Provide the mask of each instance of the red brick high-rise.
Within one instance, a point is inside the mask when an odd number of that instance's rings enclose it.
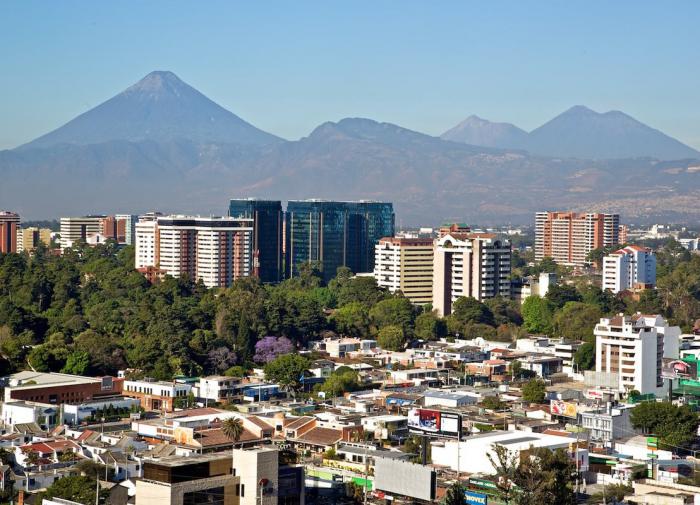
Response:
[[[7,211],[0,211],[0,253],[13,253],[17,252],[17,234],[20,224],[20,216],[15,213]]]

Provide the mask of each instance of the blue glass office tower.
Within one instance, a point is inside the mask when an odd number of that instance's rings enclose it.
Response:
[[[286,277],[298,276],[300,264],[318,261],[325,283],[335,276],[338,267],[346,266],[354,272],[372,272],[374,267],[374,247],[380,238],[394,235],[395,217],[392,204],[383,202],[345,202],[315,200],[289,201],[285,217]]]
[[[283,277],[283,215],[281,201],[275,200],[241,199],[231,199],[229,206],[229,216],[239,218],[253,218],[252,248],[253,260],[253,273],[264,283],[276,283],[281,281]]]

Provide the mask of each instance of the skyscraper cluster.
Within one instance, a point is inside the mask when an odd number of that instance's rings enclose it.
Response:
[[[285,213],[279,200],[234,199],[229,202],[229,217],[164,216],[156,214],[142,215],[135,227],[135,266],[150,279],[154,280],[164,275],[178,276],[185,275],[192,279],[201,279],[208,287],[226,287],[239,277],[254,276],[267,283],[274,283],[298,275],[303,264],[314,264],[326,282],[334,277],[339,267],[344,266],[355,272],[371,272],[374,267],[374,247],[381,237],[394,235],[394,213],[392,203],[358,201],[348,202],[314,200],[290,201]]]

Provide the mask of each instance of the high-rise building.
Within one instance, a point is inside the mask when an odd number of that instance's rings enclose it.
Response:
[[[51,243],[51,237],[52,231],[46,228],[30,227],[25,228],[18,229],[17,242],[17,252],[33,252],[41,243],[48,247]]]
[[[451,314],[453,303],[460,297],[472,297],[480,301],[498,296],[509,298],[511,294],[511,244],[506,240],[498,239],[495,234],[485,233],[452,233],[439,238],[436,243],[433,270],[433,308],[441,315]]]
[[[620,392],[638,391],[642,394],[661,394],[665,393],[662,371],[663,358],[677,359],[679,355],[679,344],[680,328],[676,326],[669,326],[666,320],[660,315],[644,315],[638,313],[629,317],[622,314],[609,318],[601,318],[594,330],[596,341],[596,372],[608,373],[617,383],[617,387]]]
[[[536,217],[535,260],[539,261],[546,257],[550,257],[556,262],[564,265],[575,266],[583,266],[587,261],[587,256],[592,250],[617,244],[619,243],[619,214],[560,212],[537,212]]]
[[[283,251],[283,226],[284,216],[280,200],[240,199],[231,199],[229,205],[229,216],[235,218],[244,218],[253,219],[252,247],[253,261],[253,275],[258,277],[263,283],[276,283],[282,281],[284,268]]]
[[[68,249],[79,242],[86,242],[89,236],[99,234],[103,234],[104,230],[103,224],[107,216],[103,215],[93,215],[95,216],[72,217],[62,217],[60,220],[60,246],[62,250]]]
[[[386,237],[381,239],[375,247],[375,255],[374,276],[379,287],[388,289],[392,293],[399,291],[414,304],[421,305],[432,303],[433,269],[434,246],[432,238],[410,238]]]
[[[129,214],[115,214],[114,219],[117,224],[118,235],[121,240],[117,242],[131,245],[134,243],[135,233],[135,226],[138,220],[138,216]]]
[[[136,240],[135,265],[138,270],[150,277],[153,270],[175,277],[185,276],[193,280],[202,280],[207,287],[229,287],[235,279],[251,275],[252,269],[251,241],[254,220],[222,217],[166,216],[145,216],[136,226]]]
[[[636,287],[653,288],[656,283],[656,258],[651,249],[634,245],[630,245],[618,250],[603,258],[603,267],[602,288],[615,293]]]
[[[6,211],[0,211],[0,253],[17,253],[17,236],[20,223],[20,217],[17,213]]]
[[[285,219],[285,243],[286,277],[298,276],[300,265],[307,263],[318,263],[325,282],[335,277],[338,267],[345,266],[355,272],[373,272],[374,266],[375,246],[382,237],[393,236],[395,218],[392,204],[379,202],[344,202],[316,200],[289,201]]]

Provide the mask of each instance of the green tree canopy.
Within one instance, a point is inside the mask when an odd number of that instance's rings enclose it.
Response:
[[[596,305],[591,305],[581,302],[567,302],[555,315],[553,319],[553,329],[554,335],[570,340],[582,340],[593,343],[594,339],[593,331],[602,316],[600,309]]]
[[[452,309],[452,315],[456,320],[465,325],[472,323],[485,324],[494,326],[494,316],[490,309],[484,304],[472,297],[459,297],[454,303]]]
[[[550,334],[552,331],[553,317],[553,307],[547,299],[536,296],[529,296],[524,301],[521,309],[525,328],[530,332],[540,334]]]
[[[680,447],[685,447],[693,441],[697,432],[698,424],[698,416],[686,405],[680,407],[664,401],[665,402],[642,402],[631,410],[630,419],[633,427],[640,429],[645,433],[658,435],[662,447],[674,450]]]
[[[388,325],[390,326],[385,326],[378,331],[377,342],[382,349],[394,351],[398,351],[403,350],[405,343],[405,336],[402,327],[397,325]]]
[[[523,400],[532,403],[543,403],[545,399],[546,389],[545,383],[540,379],[532,379],[524,384],[522,388],[522,396]]]
[[[287,354],[278,357],[266,364],[264,369],[266,378],[274,382],[278,383],[280,387],[290,392],[294,397],[301,389],[302,379],[310,364],[308,359],[298,354]]]

